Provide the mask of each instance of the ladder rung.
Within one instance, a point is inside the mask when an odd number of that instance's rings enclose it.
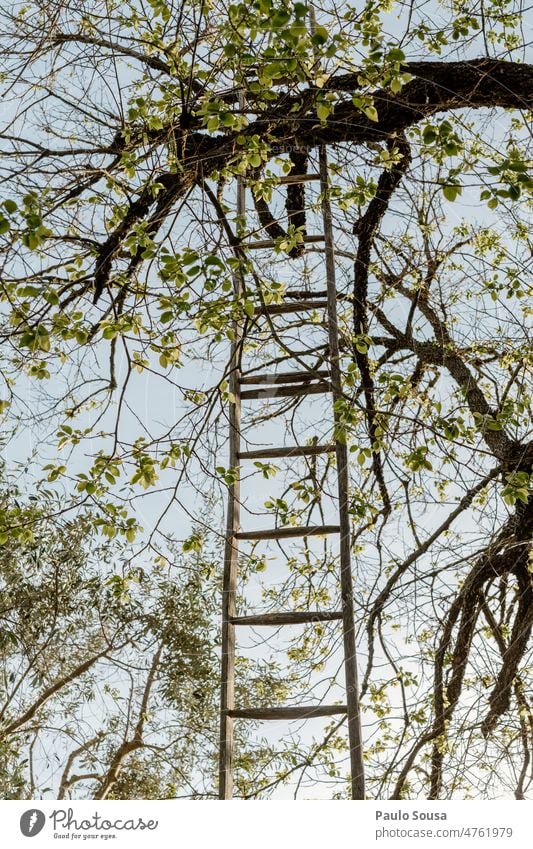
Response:
[[[241,531],[234,534],[237,539],[248,540],[261,540],[278,539],[332,534],[340,532],[340,525],[324,525],[322,526],[301,526],[269,529],[250,531]]]
[[[305,381],[318,380],[329,377],[329,370],[310,370],[302,372],[280,372],[276,374],[268,374],[246,375],[240,378],[240,383],[244,385],[297,383],[301,383]]]
[[[283,720],[304,719],[325,716],[329,716],[348,713],[346,705],[308,705],[310,706],[246,709],[235,709],[227,711],[227,715],[232,718],[237,718],[263,720]]]
[[[241,399],[255,399],[279,397],[283,396],[286,397],[302,395],[312,395],[330,392],[333,386],[328,382],[320,382],[291,386],[274,386],[251,390],[245,390],[240,393]]]
[[[261,240],[244,243],[244,247],[250,249],[263,249],[274,248],[278,246],[279,240],[267,239],[269,240]],[[305,244],[323,242],[325,239],[324,235],[310,235],[302,237]]]
[[[344,617],[342,611],[294,611],[290,612],[283,612],[253,615],[231,618],[230,622],[235,625],[252,626],[270,626],[300,624],[340,620]]]
[[[336,448],[335,444],[326,444],[322,445],[300,446],[294,446],[266,449],[266,448],[242,452],[237,453],[238,459],[245,460],[251,460],[265,458],[280,458],[287,457],[312,456],[318,455],[324,453],[331,453],[335,452]]]
[[[320,181],[320,173],[308,173],[310,174],[296,175],[292,175],[282,176],[279,180],[280,184],[296,184],[311,181]]]
[[[300,312],[322,308],[327,308],[327,300],[311,300],[303,301],[303,300],[296,304],[289,303],[268,305],[256,309],[256,315],[273,315]]]

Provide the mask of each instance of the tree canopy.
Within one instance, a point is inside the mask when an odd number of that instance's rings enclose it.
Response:
[[[319,194],[282,178],[316,171],[318,150],[327,149],[336,243],[344,398],[339,411],[348,432],[356,614],[361,657],[368,793],[371,798],[525,795],[530,788],[533,739],[528,646],[533,625],[531,375],[530,233],[532,72],[525,35],[530,14],[518,0],[325,2],[310,25],[310,3],[281,0],[229,3],[212,0],[31,0],[3,12],[0,54],[3,106],[2,141],[0,399],[5,431],[6,489],[0,532],[7,553],[0,577],[9,602],[2,615],[3,700],[0,764],[11,796],[44,792],[15,751],[64,711],[72,744],[44,741],[63,753],[63,775],[49,792],[110,797],[213,793],[217,621],[224,494],[237,470],[226,467],[229,359],[235,321],[243,323],[250,340],[244,354],[265,371],[285,361],[289,344],[315,369],[328,360],[318,313],[311,331],[289,312],[270,325],[259,310],[322,288],[320,231]],[[317,792],[341,798],[346,792],[346,744],[342,723],[274,742],[253,726],[240,740],[237,789],[241,796]],[[337,684],[339,646],[333,631],[316,623],[302,629],[280,648],[276,637],[251,638],[257,657],[242,660],[243,699],[272,702]],[[285,551],[286,577],[257,546],[243,554],[242,606],[328,604],[338,592],[329,547]],[[252,514],[290,525],[325,507],[332,459],[294,465],[288,476],[273,464],[256,463]],[[301,439],[313,440],[327,432],[325,407],[295,398],[254,408],[243,421],[244,434],[260,423],[271,440],[276,421]],[[81,723],[80,707],[94,697],[95,671],[104,660],[116,670],[137,669],[115,698],[130,698],[131,719]],[[145,693],[163,693],[150,745],[145,746]],[[247,182],[247,216],[237,216],[236,177]],[[73,750],[86,760],[86,778],[73,782]],[[109,546],[109,569],[94,564],[100,546]],[[77,635],[68,660],[56,652],[72,635]],[[74,688],[62,679],[87,662]],[[128,574],[144,579],[127,594]],[[244,293],[235,295],[235,274],[244,279]]]

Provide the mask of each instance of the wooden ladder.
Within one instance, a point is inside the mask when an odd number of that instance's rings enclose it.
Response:
[[[290,176],[291,182],[319,180],[322,203],[323,235],[308,237],[306,241],[324,243],[327,295],[304,297],[296,303],[257,307],[256,312],[275,314],[323,309],[327,320],[329,349],[326,369],[287,372],[252,376],[242,375],[239,368],[243,338],[243,326],[236,326],[231,358],[229,418],[229,467],[236,471],[234,481],[228,488],[228,496],[223,587],[221,713],[219,799],[232,799],[233,790],[234,720],[299,720],[345,714],[347,718],[351,775],[351,794],[353,799],[364,799],[364,779],[354,618],[348,495],[348,455],[342,420],[335,402],[342,398],[339,352],[335,258],[331,209],[329,200],[327,154],[324,146],[319,152],[319,174]],[[311,623],[321,621],[338,621],[342,625],[346,697],[344,704],[327,704],[278,707],[240,708],[235,703],[236,630],[241,626],[278,626]],[[284,611],[244,616],[237,616],[236,599],[239,546],[241,540],[276,540],[327,534],[339,534],[341,609],[330,611]],[[318,455],[323,453],[334,453],[336,457],[336,507],[339,516],[336,524],[262,529],[242,529],[240,519],[241,484],[239,466],[249,460],[266,460]],[[302,396],[324,393],[331,394],[334,441],[324,444],[258,448],[254,450],[241,450],[241,403],[257,399]],[[237,214],[242,223],[245,215],[245,185],[240,177],[237,188]],[[243,278],[235,275],[236,297],[243,294]],[[269,241],[252,243],[253,247],[272,248],[276,243]]]

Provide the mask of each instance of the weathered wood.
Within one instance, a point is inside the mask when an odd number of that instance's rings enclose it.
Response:
[[[271,540],[310,536],[334,534],[340,532],[340,525],[322,525],[320,526],[301,526],[244,531],[235,532],[236,539],[249,540]]]
[[[268,239],[266,240],[260,240],[244,243],[244,247],[248,249],[268,249],[278,247],[278,240]],[[309,235],[303,237],[303,244],[324,242],[324,235]]]
[[[281,397],[290,397],[302,395],[313,395],[326,393],[331,391],[331,384],[328,382],[320,382],[316,383],[309,383],[304,385],[286,386],[272,386],[264,389],[248,390],[241,391],[241,399],[255,399]]]
[[[305,381],[319,380],[329,377],[329,370],[310,370],[301,372],[282,372],[270,374],[244,374],[240,379],[241,385],[275,384],[296,383],[301,383]]]
[[[280,612],[236,617],[231,620],[234,625],[266,627],[282,625],[304,624],[318,622],[342,620],[343,616],[342,611],[290,611],[286,612]]]
[[[228,711],[228,715],[235,718],[262,720],[290,720],[305,719],[343,714],[347,714],[347,707],[344,705],[307,705],[309,706],[245,709],[235,709]]]
[[[328,330],[333,400],[333,412],[337,437],[336,446],[338,503],[340,528],[340,574],[343,620],[343,641],[351,775],[351,791],[353,800],[363,800],[365,796],[364,765],[360,713],[358,674],[356,649],[352,574],[351,563],[348,456],[345,426],[339,414],[337,403],[343,397],[341,377],[337,309],[337,298],[334,242],[332,216],[329,198],[328,171],[326,148],[322,146],[319,151],[323,223],[326,240],[325,251],[328,310]],[[315,28],[314,10],[311,8],[311,28]]]
[[[243,452],[239,452],[238,457],[239,460],[255,460],[273,458],[287,458],[305,456],[315,456],[324,453],[334,453],[336,448],[335,444],[326,444],[322,445],[300,446],[281,447],[268,449],[266,448]]]
[[[234,741],[233,720],[228,712],[234,707],[235,689],[235,627],[231,620],[236,616],[236,599],[238,556],[238,544],[236,534],[240,525],[240,480],[238,472],[228,489],[228,503],[226,521],[222,598],[221,671],[220,734],[219,767],[219,799],[231,799],[233,794],[233,761]],[[239,364],[243,326],[239,320],[233,324],[234,337],[231,350],[231,368],[229,387],[234,399],[229,404],[228,420],[229,426],[229,468],[238,468],[238,455],[240,447],[241,410],[239,390]],[[245,186],[242,178],[237,178],[237,215],[242,219],[245,214]],[[233,278],[235,296],[242,297],[244,282],[241,271],[236,271]],[[244,98],[242,93],[239,98],[240,107],[244,108]]]
[[[235,324],[230,388],[236,400],[229,405],[230,445],[230,467],[235,468],[244,460],[302,457],[335,452],[336,460],[338,503],[338,524],[263,529],[246,531],[240,530],[239,504],[240,498],[240,478],[229,488],[223,592],[221,727],[220,752],[220,799],[232,798],[233,766],[233,721],[237,719],[288,721],[347,714],[352,788],[352,799],[364,799],[364,783],[351,566],[348,464],[348,455],[341,421],[334,402],[342,398],[337,310],[337,302],[351,297],[336,293],[335,256],[325,147],[319,151],[320,175],[292,175],[281,181],[289,184],[320,177],[324,234],[305,237],[304,243],[325,243],[318,249],[325,258],[327,291],[290,290],[284,294],[284,303],[265,305],[255,308],[255,315],[270,316],[323,308],[329,341],[327,347],[329,371],[318,369],[301,372],[294,371],[276,374],[239,374],[239,357],[243,349],[243,325]],[[346,689],[346,704],[242,708],[235,708],[234,680],[235,676],[235,631],[237,626],[274,627],[327,621],[342,622]],[[236,616],[237,557],[240,541],[278,540],[324,536],[339,533],[340,555],[341,611],[286,611]],[[333,444],[262,448],[240,451],[240,403],[242,399],[262,399],[312,395],[332,392],[334,425],[338,440]],[[277,248],[279,241],[268,239],[240,244],[251,249]],[[237,210],[241,221],[245,220],[244,183],[239,179]],[[244,289],[244,280],[235,276],[235,291],[239,297]],[[299,360],[298,352],[293,354],[295,368],[302,368],[304,360]],[[251,331],[263,326],[264,322],[250,322]],[[285,324],[304,323],[307,318],[303,316]],[[277,367],[276,360],[261,369]]]
[[[296,304],[287,303],[267,305],[256,309],[256,315],[273,315],[294,313],[318,309],[327,307],[327,300],[303,300]]]
[[[280,177],[279,180],[280,184],[297,184],[312,181],[316,181],[320,180],[320,173],[308,173],[310,174],[294,175],[289,175]]]

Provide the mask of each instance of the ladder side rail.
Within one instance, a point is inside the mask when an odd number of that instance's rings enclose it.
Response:
[[[219,781],[219,798],[223,800],[231,799],[233,795],[233,770],[234,738],[233,717],[229,714],[235,707],[235,625],[232,620],[236,617],[236,599],[239,546],[237,534],[240,527],[240,473],[228,487],[222,599],[220,730]],[[234,400],[229,402],[228,422],[229,426],[229,467],[234,469],[238,466],[241,443],[240,433],[241,427],[240,370],[239,369],[243,328],[242,323],[238,320],[234,325],[234,340],[231,347],[229,388]],[[245,186],[243,178],[238,176],[236,209],[240,228],[246,211]],[[233,278],[234,292],[237,297],[243,294],[244,284],[241,270],[237,270]],[[244,108],[244,98],[240,94],[240,108]]]
[[[364,768],[359,696],[358,669],[356,649],[352,575],[351,566],[351,537],[349,507],[348,453],[345,434],[337,404],[343,397],[340,367],[334,239],[331,208],[329,197],[327,153],[322,145],[319,151],[319,166],[321,181],[322,211],[325,240],[325,256],[328,306],[328,326],[330,357],[330,377],[333,398],[339,508],[340,544],[340,575],[343,619],[343,641],[351,773],[351,790],[353,799],[362,801],[365,797]]]

